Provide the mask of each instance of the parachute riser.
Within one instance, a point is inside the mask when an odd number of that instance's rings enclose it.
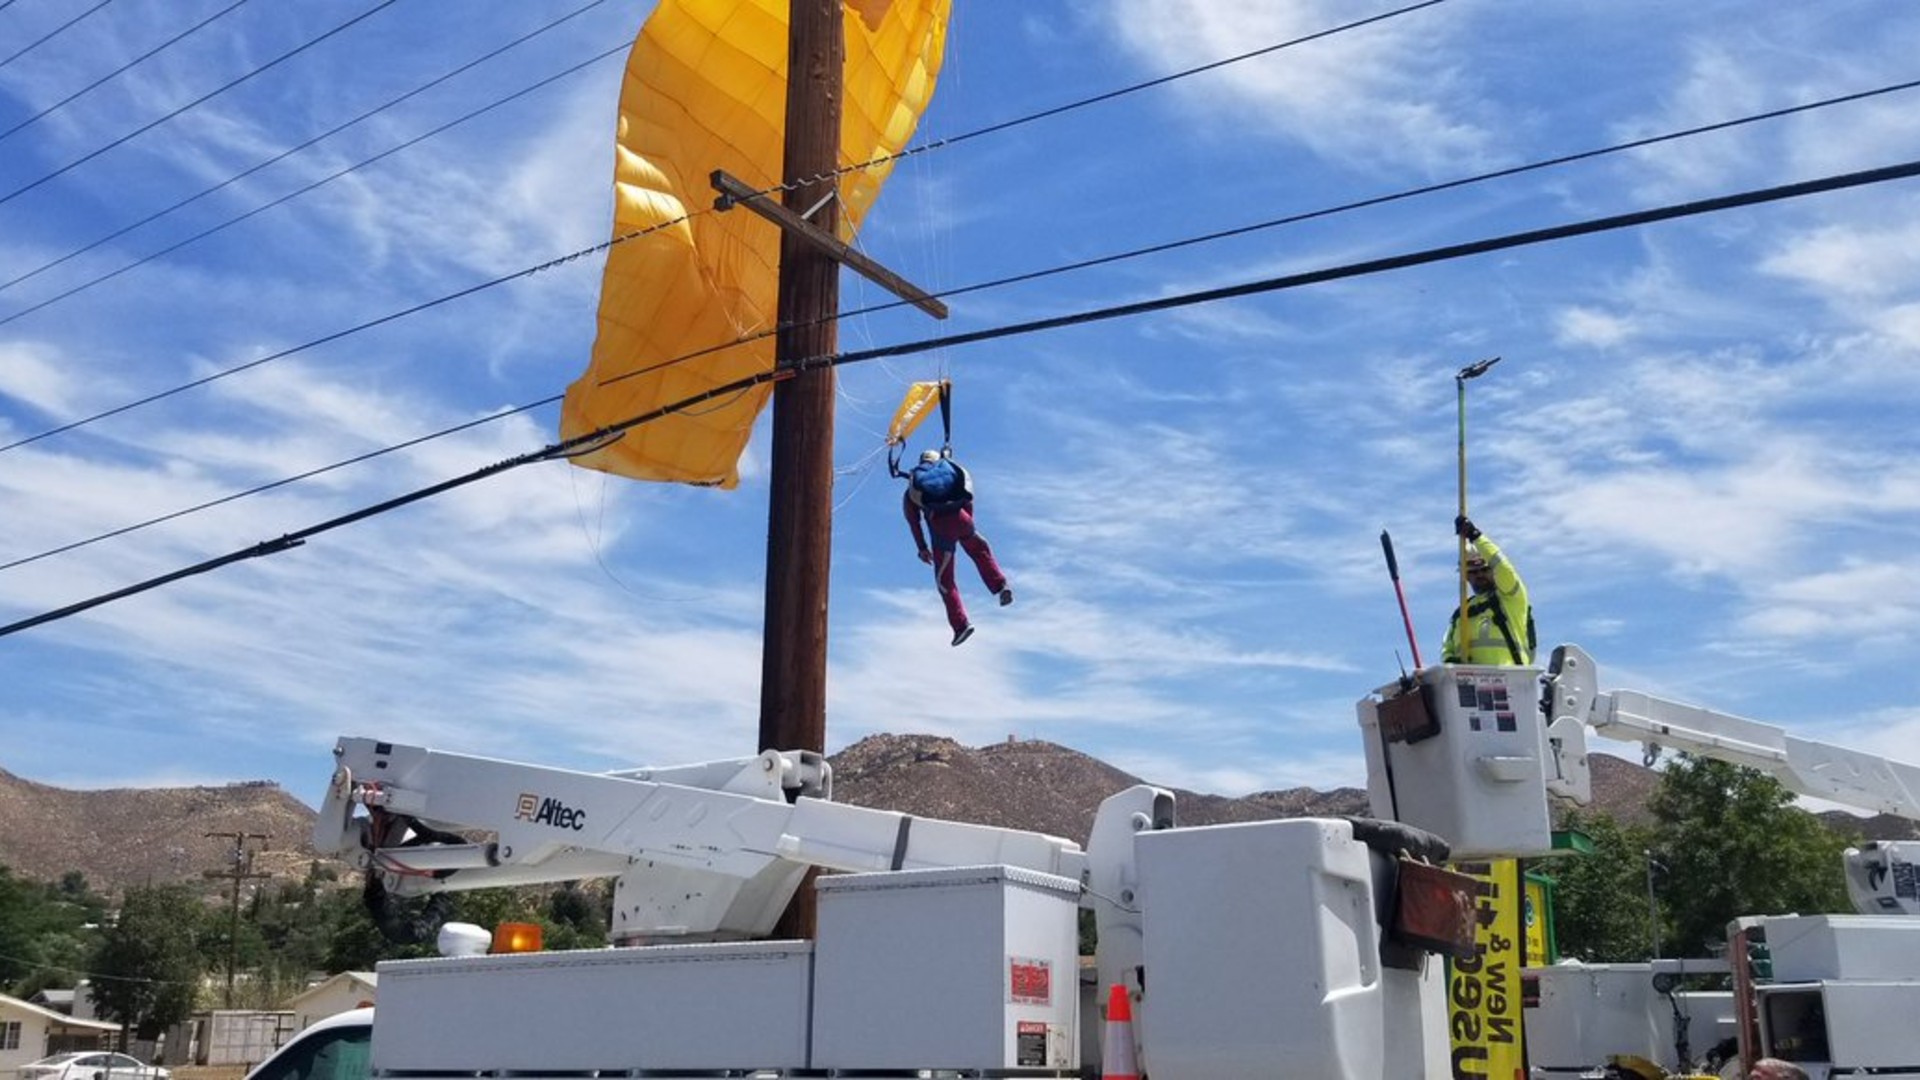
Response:
[[[952,433],[951,412],[951,380],[917,382],[910,385],[891,422],[887,438],[889,472],[894,478],[902,478],[908,475],[899,468],[908,438],[926,418],[928,405],[937,395],[943,430],[941,453],[943,457],[951,456]]]

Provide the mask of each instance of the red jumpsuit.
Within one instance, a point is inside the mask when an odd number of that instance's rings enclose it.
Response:
[[[1007,578],[997,563],[986,539],[976,531],[971,512],[971,499],[954,509],[929,510],[916,501],[917,489],[910,484],[903,498],[903,509],[919,551],[926,553],[930,545],[922,530],[922,517],[926,522],[926,532],[931,534],[931,563],[951,627],[957,636],[970,624],[956,579],[954,564],[956,545],[972,558],[986,587],[995,594],[1005,593],[1008,587]]]

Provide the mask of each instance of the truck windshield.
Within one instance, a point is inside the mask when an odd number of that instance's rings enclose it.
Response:
[[[269,1060],[250,1076],[248,1080],[368,1080],[370,1065],[371,1025],[356,1025],[319,1033],[310,1038],[298,1040],[283,1053]]]

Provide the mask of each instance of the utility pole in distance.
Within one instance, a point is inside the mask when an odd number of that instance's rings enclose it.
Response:
[[[227,870],[203,870],[203,876],[210,879],[231,879],[229,934],[227,953],[224,1007],[230,1010],[234,1008],[234,993],[240,896],[243,881],[265,879],[272,875],[252,871],[253,857],[258,849],[249,846],[249,842],[258,841],[262,846],[271,839],[271,834],[236,832],[209,832],[205,834],[208,838],[230,838],[233,842]]]

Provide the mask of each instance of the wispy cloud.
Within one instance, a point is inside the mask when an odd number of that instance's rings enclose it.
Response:
[[[1495,146],[1464,67],[1451,59],[1447,44],[1459,23],[1428,13],[1416,13],[1251,62],[1233,65],[1181,85],[1176,92],[1187,108],[1187,118],[1215,137],[1251,129],[1301,143],[1316,155],[1367,169],[1406,164],[1434,174],[1489,162]],[[1168,73],[1320,32],[1352,18],[1352,9],[1324,3],[1271,6],[1226,6],[1188,0],[1152,0],[1101,11],[1109,32],[1150,70]]]

